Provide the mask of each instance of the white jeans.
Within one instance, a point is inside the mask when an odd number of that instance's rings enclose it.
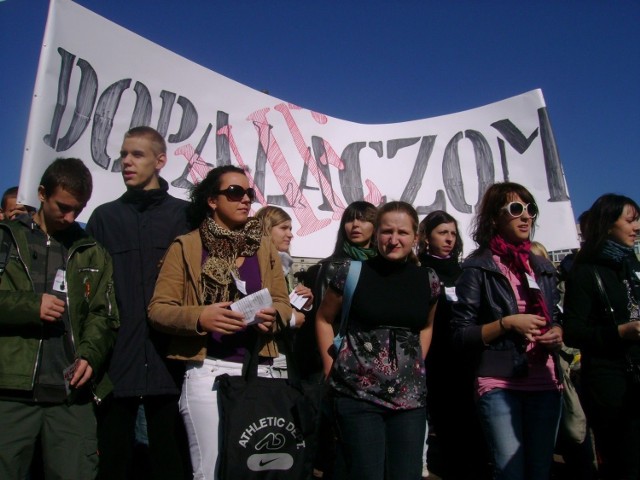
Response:
[[[217,387],[215,383],[216,377],[225,373],[235,377],[241,375],[242,363],[229,362],[210,358],[206,358],[203,362],[187,362],[186,367],[185,378],[179,403],[180,411],[184,421],[188,437],[194,480],[213,480],[218,478],[217,465],[219,442],[219,416]],[[258,366],[258,376],[265,377],[274,377],[272,366]]]
[[[280,378],[287,379],[288,377],[286,358],[284,354],[280,353],[278,357],[274,358],[273,361],[272,372],[273,370],[272,377],[275,378]]]

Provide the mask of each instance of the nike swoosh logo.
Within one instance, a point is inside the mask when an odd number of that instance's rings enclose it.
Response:
[[[281,457],[276,457],[274,458],[266,461],[260,460],[259,462],[259,466],[261,467],[273,462],[279,459]]]
[[[284,451],[275,453],[261,454],[251,454],[247,460],[247,468],[253,472],[258,472],[282,470],[283,471],[290,470],[294,464],[294,460],[292,456]]]

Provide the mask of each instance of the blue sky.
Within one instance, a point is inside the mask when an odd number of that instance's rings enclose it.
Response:
[[[256,1],[79,0],[79,4],[132,31],[210,69],[253,88],[268,91],[276,97],[331,116],[362,123],[390,123],[432,117],[478,107],[537,88],[543,89],[576,216],[588,207],[598,195],[612,190],[639,200],[640,162],[637,154],[640,125],[640,7],[639,1],[437,1],[322,1],[288,0]],[[46,0],[7,0],[0,2],[0,140],[2,146],[0,192],[18,182],[31,98],[48,7]]]

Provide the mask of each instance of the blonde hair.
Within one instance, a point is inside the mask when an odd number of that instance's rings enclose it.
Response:
[[[263,235],[270,236],[272,228],[284,222],[292,220],[289,214],[286,213],[282,208],[274,206],[267,206],[262,208],[256,213],[255,218],[262,222]]]
[[[544,245],[539,242],[535,241],[531,241],[531,253],[549,259],[549,255],[547,250],[544,246]]]

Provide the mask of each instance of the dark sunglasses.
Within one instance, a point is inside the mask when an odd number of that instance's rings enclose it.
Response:
[[[529,217],[534,218],[538,215],[538,206],[534,203],[525,204],[523,203],[514,201],[509,203],[505,206],[503,208],[510,216],[516,218],[522,216],[525,210],[526,210]]]
[[[249,199],[252,204],[256,197],[256,191],[252,188],[245,189],[238,185],[231,185],[224,190],[220,190],[215,194],[224,194],[228,200],[236,202],[241,202],[245,195],[247,195]]]

